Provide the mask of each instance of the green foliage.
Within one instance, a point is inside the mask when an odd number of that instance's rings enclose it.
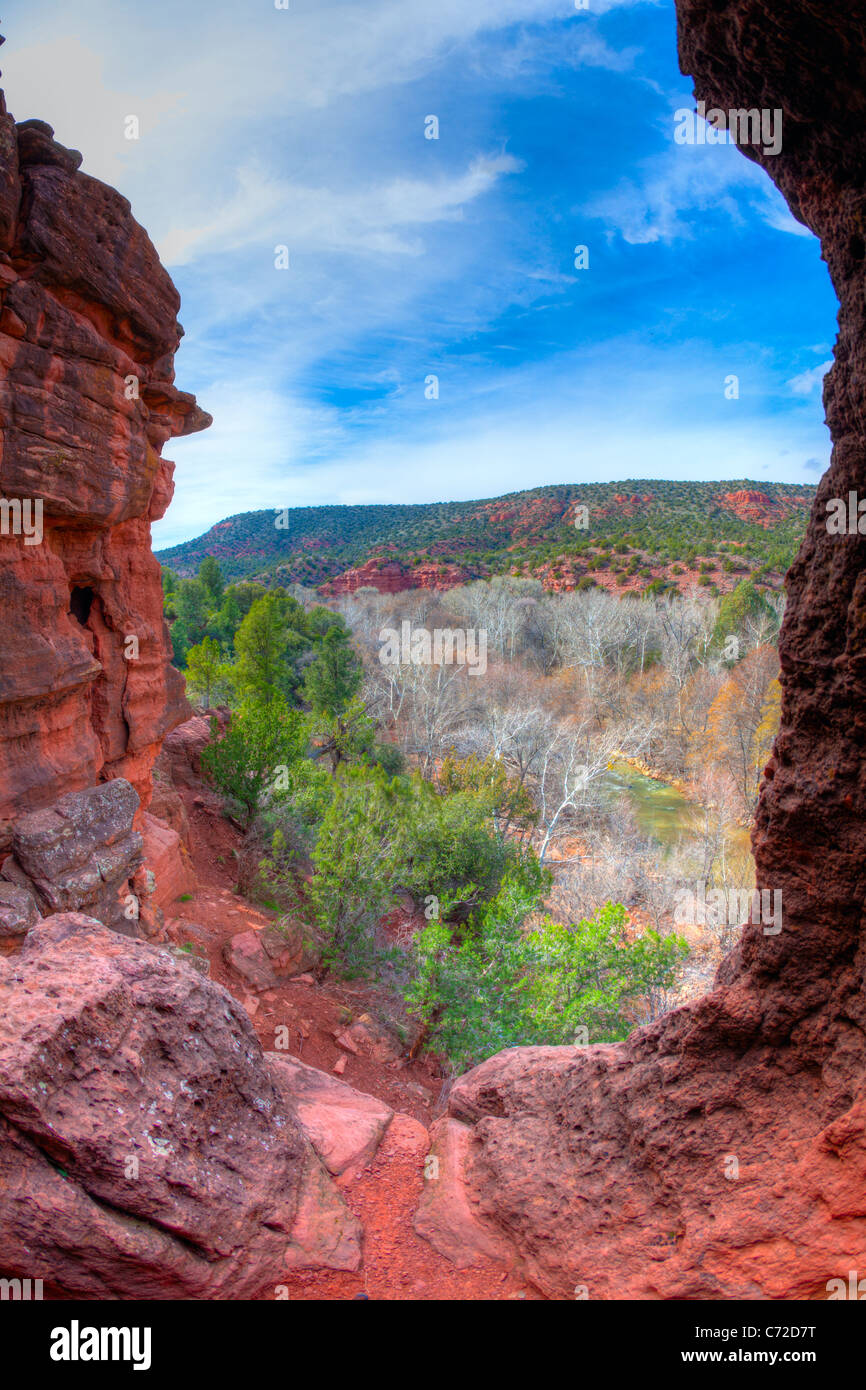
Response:
[[[185,665],[186,655],[190,645],[185,626],[179,618],[175,618],[171,626],[170,633],[172,648],[172,656],[174,664],[181,668]],[[167,602],[166,613],[174,612],[174,603],[172,597]]]
[[[389,780],[381,769],[347,767],[335,778],[333,800],[326,811],[312,858],[316,872],[308,891],[310,909],[325,945],[325,961],[351,975],[372,968],[381,950],[377,935],[378,921],[393,904],[408,850],[407,783],[402,779]]]
[[[362,699],[356,696],[343,709],[332,715],[322,712],[311,716],[313,739],[319,757],[328,755],[332,770],[336,771],[341,763],[378,762],[380,766],[385,766],[381,759],[374,758],[375,726]]]
[[[225,585],[219,563],[214,556],[207,556],[202,562],[199,568],[198,577],[204,586],[211,606],[218,606],[221,600]]]
[[[400,890],[408,890],[419,899],[436,899],[443,914],[463,918],[497,892],[505,874],[528,860],[515,841],[494,832],[489,791],[466,789],[442,796],[418,775],[389,778],[383,768],[367,763],[342,767],[332,782],[332,798],[324,814],[312,858],[316,872],[309,891],[317,926],[328,944],[328,960],[353,973],[371,967],[380,949],[376,926]]]
[[[646,596],[651,597],[659,596],[668,592],[676,592],[676,585],[671,581],[660,578],[654,578],[646,586],[644,592]]]
[[[361,662],[351,647],[350,635],[341,621],[328,625],[321,639],[317,655],[306,669],[303,684],[303,694],[315,714],[335,718],[346,708],[359,688],[362,680]]]
[[[477,793],[464,791],[445,796],[436,795],[420,777],[413,778],[412,831],[403,884],[420,898],[432,894],[442,902],[449,902],[463,916],[495,891],[507,867],[517,857],[518,849],[491,831],[489,803]]]
[[[405,759],[401,749],[394,743],[374,741],[368,753],[368,759],[371,765],[381,768],[390,777],[401,775],[405,772]]]
[[[235,635],[245,614],[239,594],[240,586],[229,586],[224,592],[219,608],[212,616],[209,625],[210,632],[221,644],[226,651],[233,649]]]
[[[751,580],[742,580],[731,593],[727,594],[720,600],[717,620],[712,639],[714,646],[721,647],[729,635],[740,633],[749,617],[765,617],[775,626],[776,616],[773,610]]]
[[[510,1046],[613,1041],[627,1036],[637,1002],[653,992],[671,987],[688,948],[681,939],[648,932],[634,941],[627,939],[625,908],[609,903],[591,919],[567,927],[548,921],[529,931],[524,926],[527,917],[538,905],[541,887],[524,869],[509,873],[495,898],[479,914],[476,932],[458,938],[443,920],[433,920],[416,936],[415,974],[405,990],[406,1003],[425,1028],[428,1048],[444,1052],[457,1070],[463,1070]]]
[[[476,755],[459,760],[451,754],[443,760],[439,778],[440,789],[448,796],[461,791],[473,791],[479,799],[479,805],[490,817],[497,834],[501,837],[511,831],[519,832],[522,837],[537,824],[538,814],[535,805],[524,784],[516,777],[510,775],[503,760],[492,753],[482,759]]]
[[[267,796],[278,796],[289,789],[291,768],[305,756],[308,743],[308,723],[299,711],[290,709],[278,696],[266,701],[250,701],[233,715],[229,728],[218,738],[216,720],[211,721],[213,741],[202,751],[202,767],[217,787],[243,808],[248,826]]]
[[[308,627],[312,637],[324,637],[330,628],[335,627],[346,633],[347,632],[344,621],[340,615],[320,604],[317,604],[310,608],[306,616]]]
[[[178,620],[182,623],[188,646],[196,645],[201,642],[206,633],[208,617],[208,594],[203,583],[197,579],[182,579],[178,586],[175,599],[175,604]]]
[[[236,632],[234,643],[236,655],[235,684],[241,697],[262,701],[281,698],[290,700],[298,685],[297,660],[309,645],[304,629],[304,611],[296,600],[278,589],[254,600]]]
[[[230,669],[223,663],[219,643],[212,638],[205,636],[201,643],[189,649],[186,654],[187,684],[192,693],[202,697],[205,709],[209,708],[212,698],[223,698],[230,688]]]
[[[596,556],[617,546],[621,553],[665,554],[662,563],[693,561],[732,541],[738,542],[737,562],[749,571],[766,566],[766,577],[779,576],[789,567],[804,532],[815,487],[748,480],[698,483],[667,480],[629,480],[608,483],[559,485],[533,489],[486,502],[292,508],[290,529],[276,530],[272,510],[236,515],[205,536],[162,553],[161,560],[186,573],[194,572],[211,546],[219,545],[222,571],[232,577],[269,573],[284,583],[320,584],[349,567],[388,555],[406,563],[452,561],[467,567],[472,578],[507,572],[513,562],[512,543],[529,539],[537,557],[551,558],[575,550],[574,507],[577,502],[590,508],[590,534],[579,539]],[[744,489],[762,494],[777,510],[778,518],[770,528],[742,519],[720,502],[720,494]],[[634,493],[651,499],[629,518],[617,498]]]

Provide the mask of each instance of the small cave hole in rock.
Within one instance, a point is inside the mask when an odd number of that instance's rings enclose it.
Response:
[[[69,612],[83,627],[87,624],[94,598],[94,589],[87,586],[74,586],[70,592],[70,603]]]

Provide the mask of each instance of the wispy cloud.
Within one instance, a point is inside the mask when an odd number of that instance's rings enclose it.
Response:
[[[813,234],[793,217],[783,199],[764,172],[731,146],[674,145],[672,138],[673,123],[671,119],[668,142],[638,166],[637,172],[624,175],[609,189],[590,200],[585,209],[586,214],[605,223],[609,235],[620,235],[627,243],[635,245],[698,239],[706,233],[705,220],[709,214],[715,223],[723,219],[739,229],[756,217],[775,230],[812,239]]]
[[[830,359],[793,377],[787,383],[794,395],[805,397],[810,396],[821,391],[824,378],[833,365],[834,360]]]
[[[355,253],[371,252],[382,255],[421,255],[425,244],[420,238],[407,236],[405,230],[439,222],[460,220],[466,205],[490,192],[503,175],[520,171],[522,162],[506,154],[476,157],[462,174],[430,180],[399,178],[380,186],[341,191],[326,187],[307,187],[275,177],[260,165],[243,167],[238,171],[236,192],[217,210],[209,223],[202,227],[170,228],[159,244],[159,252],[169,266],[181,265],[198,256],[236,250],[269,237],[279,237],[290,248],[309,247]]]

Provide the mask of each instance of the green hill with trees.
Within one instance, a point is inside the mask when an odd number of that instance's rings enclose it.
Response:
[[[181,577],[195,576],[206,557],[217,559],[226,578],[318,587],[372,560],[380,566],[458,565],[467,579],[510,573],[536,575],[554,582],[564,563],[567,582],[560,587],[575,587],[574,578],[597,583],[606,569],[628,581],[675,585],[679,572],[694,571],[708,585],[714,575],[731,575],[727,590],[744,575],[777,588],[798,549],[816,490],[815,486],[748,481],[676,482],[665,480],[627,480],[623,482],[555,485],[477,501],[417,504],[332,505],[245,512],[221,521],[200,537],[157,553],[161,564]]]

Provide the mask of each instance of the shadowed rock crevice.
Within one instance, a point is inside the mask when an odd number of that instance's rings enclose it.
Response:
[[[73,586],[70,593],[70,613],[82,627],[86,628],[94,597],[94,590],[88,586]]]

